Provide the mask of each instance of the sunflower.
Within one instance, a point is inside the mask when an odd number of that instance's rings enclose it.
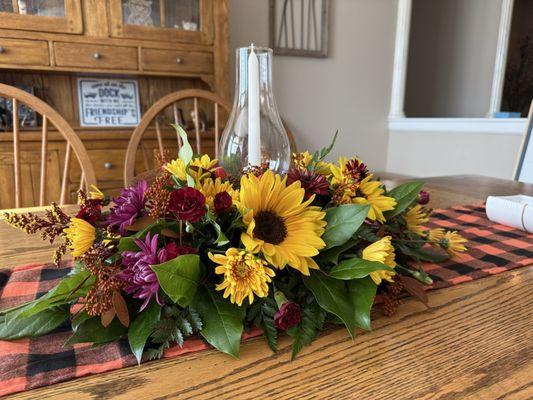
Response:
[[[71,218],[69,226],[62,231],[65,233],[66,237],[70,243],[69,245],[73,257],[78,257],[86,253],[94,243],[96,235],[96,230],[94,226],[82,219],[78,218]]]
[[[216,274],[224,275],[224,279],[222,283],[216,286],[216,290],[224,290],[223,298],[230,297],[230,301],[241,306],[244,299],[248,297],[250,304],[254,301],[254,294],[258,297],[266,297],[268,294],[268,284],[275,275],[274,271],[267,267],[267,263],[263,260],[250,253],[240,249],[234,248],[229,248],[224,255],[209,253],[209,258],[218,265],[215,269]]]
[[[435,229],[430,229],[427,234],[427,236],[428,242],[435,246],[439,247],[441,239],[444,237],[445,231],[443,228],[433,228]]]
[[[217,163],[217,159],[212,159],[207,155],[202,155],[204,156],[193,158],[189,164],[188,172],[185,162],[179,158],[167,163],[163,168],[182,181],[187,181],[187,172],[197,182],[198,182],[210,176],[212,172],[216,169]]]
[[[164,166],[164,169],[171,173],[173,175],[178,179],[184,181],[186,181],[186,167],[185,163],[182,159],[178,158],[168,163]]]
[[[417,204],[409,210],[404,216],[405,220],[408,230],[417,234],[423,236],[426,229],[422,226],[429,221],[429,217],[428,213],[424,211],[421,205]]]
[[[239,195],[238,191],[234,190],[232,185],[230,181],[223,182],[219,177],[214,180],[211,178],[208,178],[197,184],[196,187],[205,197],[208,205],[210,209],[214,209],[214,204],[213,204],[215,196],[219,193],[226,192],[230,195],[234,204],[238,202]]]
[[[369,261],[379,262],[392,268],[396,267],[394,248],[391,243],[391,236],[385,236],[378,241],[371,244],[364,249],[362,253],[362,258]],[[395,275],[395,272],[381,270],[369,273],[371,278],[378,286],[383,279],[393,283],[392,277]]]
[[[449,255],[453,257],[457,256],[459,252],[463,252],[467,250],[464,244],[469,241],[455,231],[446,231],[443,236],[440,242],[441,247],[447,251]]]
[[[246,232],[241,234],[241,240],[247,250],[253,253],[262,252],[268,262],[278,268],[283,268],[288,265],[298,270],[305,275],[309,275],[309,269],[319,269],[318,265],[311,257],[316,256],[325,245],[321,238],[326,224],[324,220],[325,214],[319,207],[311,206],[314,196],[304,201],[305,191],[298,180],[287,187],[286,180],[269,170],[259,178],[251,174],[242,177],[238,206],[243,216]]]
[[[359,186],[358,190],[362,193],[364,197],[357,197],[352,200],[353,203],[362,204],[368,204],[371,206],[367,217],[371,220],[376,220],[380,222],[386,222],[383,212],[390,210],[393,210],[397,203],[394,198],[382,195],[385,191],[380,181],[371,181],[372,175],[370,175],[364,179]]]
[[[333,184],[350,185],[350,184],[356,189],[359,183],[365,179],[369,174],[367,167],[360,159],[356,158],[349,159],[345,157],[340,157],[338,161],[338,166],[332,165],[330,169],[333,176],[332,182]]]

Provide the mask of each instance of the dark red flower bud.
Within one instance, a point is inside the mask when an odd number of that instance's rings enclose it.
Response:
[[[80,208],[80,209],[76,215],[76,217],[84,220],[88,222],[93,225],[97,222],[95,221],[100,218],[101,214],[102,204],[101,206],[102,201],[98,199],[94,200],[90,199],[85,202]]]
[[[183,245],[184,246],[179,246],[174,242],[170,242],[163,248],[166,252],[167,256],[167,260],[170,260],[182,255],[189,254],[196,254],[197,250],[194,248],[189,246]]]
[[[170,197],[169,206],[169,210],[175,213],[180,220],[187,221],[192,223],[200,221],[206,212],[205,206],[206,200],[204,195],[199,191],[191,187],[183,187],[172,192]]]
[[[286,330],[300,323],[301,319],[301,308],[299,304],[291,301],[286,301],[288,302],[283,303],[279,309],[274,316],[274,321],[277,328],[282,330]]]
[[[228,177],[227,173],[223,167],[217,167],[213,172],[216,178],[219,178],[224,179]]]
[[[225,190],[224,192],[220,192],[215,195],[214,200],[214,210],[215,208],[216,213],[220,213],[228,211],[231,207],[233,203],[232,198]]]
[[[425,191],[420,191],[419,195],[418,196],[418,203],[421,205],[425,205],[429,203],[430,197],[429,193]]]

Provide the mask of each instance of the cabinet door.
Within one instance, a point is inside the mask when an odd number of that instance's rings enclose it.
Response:
[[[134,38],[157,41],[172,41],[188,43],[211,44],[213,40],[213,0],[109,0],[112,35],[118,37]]]
[[[83,30],[81,7],[80,0],[0,0],[0,28],[9,29],[15,29],[36,31],[81,34]]]

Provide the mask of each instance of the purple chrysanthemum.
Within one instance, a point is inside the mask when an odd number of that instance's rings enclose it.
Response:
[[[167,249],[163,248],[158,251],[157,248],[158,235],[156,234],[151,238],[149,232],[144,241],[135,238],[135,242],[141,250],[139,252],[127,251],[122,254],[122,264],[127,267],[117,275],[120,279],[126,283],[125,291],[129,294],[133,294],[134,298],[144,299],[144,302],[140,309],[141,312],[149,303],[150,299],[154,296],[158,304],[163,305],[158,296],[159,285],[157,277],[155,273],[149,266],[162,263],[168,261]]]
[[[119,196],[113,199],[115,206],[111,208],[108,221],[110,226],[118,226],[121,235],[124,235],[127,227],[133,224],[134,220],[138,217],[146,214],[144,208],[146,200],[145,195],[147,188],[147,182],[143,180],[132,186],[122,190]]]

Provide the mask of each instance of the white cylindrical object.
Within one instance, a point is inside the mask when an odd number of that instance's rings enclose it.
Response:
[[[259,78],[259,65],[257,56],[254,50],[254,45],[252,44],[250,54],[248,60],[248,161],[250,165],[257,166],[261,166],[261,150],[260,127],[260,101]]]
[[[486,203],[486,213],[489,220],[504,225],[509,226],[528,232],[533,232],[533,198],[528,196],[520,195],[514,196],[488,196]]]

